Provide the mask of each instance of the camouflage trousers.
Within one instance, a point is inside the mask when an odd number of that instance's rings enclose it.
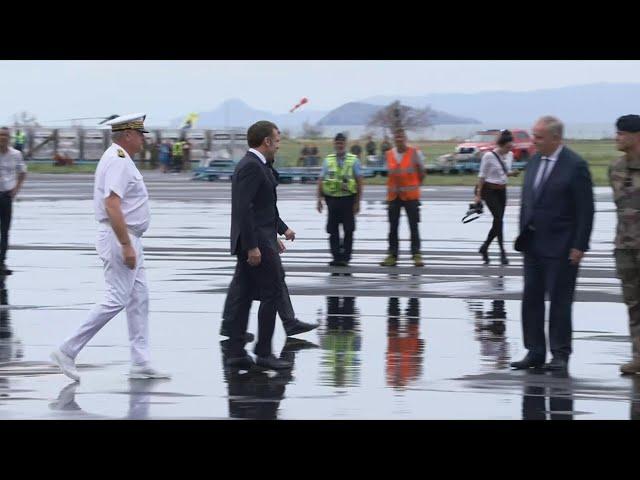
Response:
[[[624,301],[628,308],[629,316],[629,329],[632,341],[634,356],[640,356],[640,249],[615,249],[614,253],[618,277],[621,281]]]

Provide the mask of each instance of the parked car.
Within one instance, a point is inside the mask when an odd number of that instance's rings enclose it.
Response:
[[[488,151],[492,150],[495,146],[496,137],[501,130],[495,129],[477,131],[471,138],[456,146],[454,153],[441,156],[438,160],[438,163],[445,172],[457,173],[458,172],[475,172],[479,170],[479,166],[482,156]],[[513,147],[514,161],[514,168],[519,169],[523,168],[530,157],[534,154],[536,150],[531,137],[526,130],[519,129],[510,129],[514,137]]]
[[[481,158],[484,153],[495,148],[495,143],[496,137],[501,130],[494,129],[492,130],[478,131],[474,136],[457,146],[455,153],[465,155],[470,155]],[[514,138],[513,147],[514,161],[526,161],[536,152],[532,139],[526,130],[519,129],[510,129]]]

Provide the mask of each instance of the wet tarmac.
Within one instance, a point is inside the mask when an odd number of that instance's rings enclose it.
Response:
[[[191,181],[184,175],[144,174],[151,197],[152,222],[144,240],[150,295],[152,360],[157,367],[173,374],[172,380],[128,381],[129,351],[124,312],[117,316],[83,350],[78,359],[82,382],[74,385],[48,362],[48,355],[86,316],[89,309],[103,294],[102,268],[93,247],[96,229],[91,202],[92,177],[87,175],[30,175],[14,211],[7,264],[15,273],[5,278],[0,313],[0,419],[202,419],[255,418],[306,419],[640,419],[640,377],[620,377],[618,367],[630,354],[626,312],[611,256],[615,218],[608,188],[596,189],[597,211],[591,249],[582,266],[574,308],[574,349],[568,378],[556,378],[547,373],[512,372],[507,365],[524,354],[520,330],[521,257],[511,252],[509,267],[498,266],[497,246],[491,246],[492,266],[482,266],[476,250],[490,227],[490,215],[464,226],[460,221],[470,201],[467,187],[424,187],[421,230],[426,268],[411,267],[408,250],[408,226],[403,216],[400,229],[402,256],[398,268],[377,267],[386,250],[387,222],[383,187],[368,187],[355,233],[355,254],[350,268],[330,267],[324,215],[315,212],[314,185],[284,185],[279,188],[279,211],[298,236],[282,257],[295,311],[300,320],[321,322],[317,330],[287,339],[278,321],[274,342],[275,353],[294,362],[293,371],[224,371],[218,327],[226,290],[235,264],[228,252],[230,184]],[[518,212],[517,189],[511,190],[507,209],[505,238],[514,239]],[[256,306],[251,311],[250,331],[256,332]]]

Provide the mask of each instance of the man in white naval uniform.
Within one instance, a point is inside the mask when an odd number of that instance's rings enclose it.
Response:
[[[113,143],[102,156],[95,171],[94,196],[94,209],[99,228],[96,244],[97,252],[103,262],[106,291],[103,301],[94,307],[84,324],[57,349],[51,354],[51,358],[64,374],[76,381],[80,379],[74,360],[81,350],[99,330],[122,310],[126,309],[131,349],[132,365],[129,376],[136,379],[159,378],[170,378],[165,374],[158,372],[149,365],[148,334],[148,293],[141,236],[149,226],[150,215],[147,190],[141,175],[131,158],[142,149],[144,142],[144,114],[132,114],[113,119],[105,124],[111,125]]]

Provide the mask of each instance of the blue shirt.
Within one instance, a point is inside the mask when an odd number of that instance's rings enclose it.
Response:
[[[169,158],[170,150],[169,146],[165,144],[161,144],[159,147],[159,157],[162,159],[167,159]]]
[[[354,177],[361,177],[361,169],[360,162],[357,158],[353,165],[353,171]],[[328,173],[328,162],[326,157],[324,158],[321,174],[322,178],[326,177]],[[339,168],[342,168],[346,154],[342,157],[336,156]]]

